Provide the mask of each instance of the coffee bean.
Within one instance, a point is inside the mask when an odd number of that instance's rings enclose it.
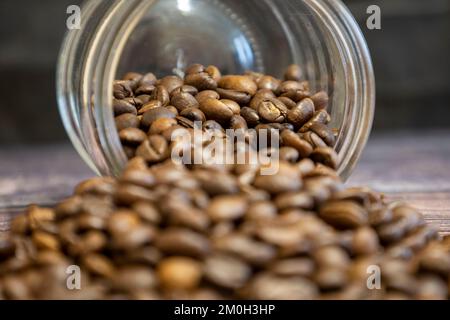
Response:
[[[298,81],[302,78],[303,74],[302,70],[300,66],[295,64],[291,64],[286,70],[284,75],[284,79],[287,80],[294,81]]]
[[[317,134],[327,145],[331,147],[334,146],[335,142],[335,138],[333,133],[326,125],[319,123],[315,123],[311,125],[310,130]]]
[[[248,126],[253,127],[257,126],[259,124],[260,120],[260,119],[259,115],[257,111],[251,108],[247,107],[243,107],[240,113],[247,123]]]
[[[195,96],[199,93],[198,92],[197,88],[194,87],[189,85],[183,85],[175,89],[171,92],[171,97],[172,97],[177,94],[182,93],[187,93],[193,96]]]
[[[201,100],[210,99],[214,99],[219,100],[220,98],[220,96],[218,92],[213,90],[206,90],[199,92],[195,97],[198,102],[200,103],[203,101]]]
[[[262,189],[272,194],[276,194],[284,192],[297,191],[302,185],[301,177],[299,173],[294,166],[291,165],[284,162],[279,162],[279,169],[277,175],[257,175],[254,182],[254,186],[260,189]]]
[[[217,83],[221,78],[221,73],[219,69],[215,66],[209,65],[205,70],[205,72],[209,74],[211,78],[215,80]]]
[[[322,110],[327,108],[329,100],[329,96],[328,95],[325,91],[321,91],[311,96],[311,99],[314,103],[316,110]]]
[[[313,209],[314,205],[314,199],[309,195],[305,192],[297,192],[295,193],[287,193],[280,195],[275,198],[275,203],[278,209],[281,210],[292,208]]]
[[[258,89],[267,89],[272,91],[275,92],[278,88],[281,83],[281,81],[271,76],[263,76],[257,81]]]
[[[138,96],[144,95],[148,95],[152,96],[152,95],[156,88],[154,85],[148,84],[143,84],[145,85],[138,86],[136,90],[135,89],[135,94]]]
[[[219,88],[218,87],[217,92],[218,93],[219,93],[221,99],[226,99],[234,101],[239,104],[244,105],[248,104],[249,103],[251,99],[251,95],[247,93],[234,90],[230,90]]]
[[[248,205],[246,199],[241,196],[228,195],[228,196],[223,195],[217,197],[212,200],[207,209],[208,214],[212,219],[216,221],[229,220],[234,220],[239,218],[243,216],[247,209]]]
[[[202,274],[201,265],[195,260],[185,257],[169,257],[160,262],[157,270],[158,280],[164,288],[174,290],[188,290],[197,287],[201,279]]]
[[[311,99],[306,98],[299,102],[294,108],[290,109],[287,115],[287,118],[289,122],[293,124],[296,128],[300,128],[301,127],[313,117],[315,110],[313,102]]]
[[[187,74],[184,80],[185,80],[185,84],[190,85],[196,88],[200,91],[207,90],[213,90],[217,89],[217,81],[214,80],[208,73],[204,72],[200,72],[200,73]]]
[[[194,122],[199,121],[199,122],[203,122],[206,121],[206,117],[204,113],[198,108],[194,107],[189,107],[191,108],[187,108],[180,112],[180,115]]]
[[[183,86],[184,81],[180,78],[177,76],[170,75],[172,76],[167,76],[163,78],[158,81],[158,84],[163,86],[163,88],[164,86],[170,95],[175,89],[176,89],[182,86]]]
[[[159,162],[168,158],[169,156],[169,148],[166,139],[160,135],[152,135],[139,146],[136,151],[136,155],[142,158],[148,162],[151,163]]]
[[[320,208],[319,215],[328,223],[337,228],[350,229],[366,225],[368,222],[368,216],[366,211],[360,206],[350,201],[333,201],[326,204]]]
[[[245,285],[245,284],[251,275],[251,268],[246,264],[240,260],[228,255],[216,255],[206,258],[204,269],[206,279],[214,284],[227,289],[238,289]]]
[[[131,88],[131,84],[130,81],[119,80],[114,82],[113,87],[113,93],[115,98],[120,100],[129,97],[133,95],[133,92]]]
[[[150,127],[149,131],[149,135],[156,135],[160,134],[166,130],[178,124],[177,120],[173,118],[160,118],[156,120],[155,120]]]
[[[222,124],[227,124],[230,120],[233,115],[239,113],[239,106],[236,107],[231,100],[218,100],[208,98],[210,99],[205,99],[200,102],[200,109],[205,115],[209,119],[214,120]]]
[[[233,75],[228,75],[222,77],[218,83],[219,88],[237,91],[245,93],[251,96],[255,94],[258,88],[255,82],[251,78],[247,76]]]
[[[299,131],[300,133],[304,133],[310,130],[311,126],[316,123],[327,124],[331,121],[330,115],[324,110],[318,110],[314,115],[308,122],[301,127]]]
[[[156,278],[151,269],[142,266],[136,265],[127,266],[121,267],[112,279],[113,286],[119,290],[131,291],[142,290],[147,290],[151,289],[155,287],[157,282]]]
[[[149,128],[153,123],[155,121],[162,118],[175,118],[177,114],[175,114],[169,110],[163,107],[157,107],[159,108],[154,108],[144,113],[141,123],[141,125],[147,128]]]
[[[167,254],[177,254],[190,256],[195,257],[202,257],[206,255],[210,250],[209,242],[207,238],[200,234],[193,231],[177,228],[173,228],[163,231],[158,235],[155,243],[156,247],[162,251]]]
[[[138,84],[138,86],[149,85],[155,85],[157,81],[157,80],[156,76],[152,73],[147,73],[141,78]]]
[[[314,261],[308,258],[292,258],[290,259],[285,259],[278,261],[271,265],[270,270],[275,274],[281,276],[285,276],[289,277],[292,276],[311,277],[314,271],[315,267]]]
[[[284,146],[291,147],[298,151],[300,157],[304,158],[308,157],[312,154],[313,150],[312,146],[307,142],[305,140],[301,139],[299,135],[289,130],[284,130],[281,134],[281,141]]]
[[[248,127],[246,120],[240,115],[233,115],[230,120],[230,128],[234,130],[241,130],[245,131],[249,128]]]
[[[238,183],[237,179],[233,176],[229,174],[222,172],[213,172],[206,170],[196,170],[194,173],[196,178],[199,182],[201,186],[209,195],[213,196],[227,194],[234,194],[238,192]],[[212,175],[214,175],[215,179],[211,179]]]
[[[138,114],[141,115],[142,115],[148,111],[157,108],[162,107],[162,105],[160,101],[156,100],[151,100],[146,103],[138,110]]]
[[[273,203],[269,201],[265,201],[261,200],[263,201],[258,201],[251,204],[250,204],[248,209],[246,213],[246,219],[249,220],[261,221],[266,219],[270,219],[275,217],[277,213],[277,209],[275,205]]]
[[[116,181],[109,177],[96,177],[85,181],[77,185],[75,189],[75,193],[80,195],[89,193],[93,194],[104,195],[111,195],[115,192],[116,186]],[[51,214],[49,212],[48,217],[50,218]]]
[[[180,92],[173,95],[171,100],[171,104],[176,107],[179,112],[181,112],[186,109],[198,107],[199,105],[198,101],[189,93]]]
[[[371,228],[367,227],[363,227],[356,230],[353,236],[352,242],[352,246],[351,246],[353,254],[358,255],[366,255],[375,254],[379,249],[379,241],[377,233]]]
[[[153,193],[145,188],[138,186],[130,184],[124,184],[117,188],[115,196],[117,202],[122,203],[126,205],[130,205],[136,202],[143,201],[154,201],[155,197]]]
[[[294,102],[298,102],[308,97],[309,97],[310,94],[304,83],[295,81],[285,81],[280,84],[280,85],[277,91],[278,95],[280,96],[287,97],[294,101]]]
[[[122,80],[131,81],[137,85],[137,84],[141,79],[143,76],[142,74],[135,72],[129,72],[127,73],[126,73],[122,79]]]
[[[163,107],[168,105],[170,101],[170,97],[169,92],[163,85],[158,85],[152,93],[151,95],[151,99],[160,101]]]
[[[320,147],[315,149],[314,150],[310,156],[312,160],[322,163],[327,166],[333,169],[337,169],[339,161],[338,157],[336,153],[332,148],[326,147]]]
[[[203,65],[196,63],[191,65],[186,68],[185,73],[187,75],[194,74],[198,73],[205,72],[205,67]]]
[[[136,115],[128,113],[125,113],[115,118],[115,124],[118,131],[120,131],[127,128],[138,128],[140,124],[140,122]]]
[[[283,122],[287,116],[288,110],[286,106],[282,102],[277,99],[271,98],[273,99],[266,99],[260,102],[258,106],[258,113],[261,118],[269,122]]]
[[[128,128],[121,130],[119,133],[119,137],[122,143],[126,145],[130,145],[135,146],[140,144],[147,139],[147,137],[146,133],[139,129],[135,128]]]
[[[113,277],[115,275],[116,271],[113,264],[108,258],[104,256],[99,254],[92,253],[82,257],[82,263],[85,268],[90,272],[99,276],[109,278]]]
[[[107,225],[108,231],[112,234],[118,234],[132,232],[140,223],[139,216],[135,212],[127,210],[123,210],[119,211],[116,211],[110,218],[108,222],[108,227]]]
[[[282,97],[278,97],[278,100],[285,104],[288,109],[290,110],[296,107],[297,105],[297,103],[291,99],[290,98],[281,96]]]
[[[132,104],[124,100],[120,100],[114,99],[113,101],[113,105],[114,115],[117,116],[118,116],[125,113],[130,113],[136,115],[137,113],[136,107]]]
[[[258,90],[256,94],[253,97],[250,102],[249,107],[255,110],[257,110],[260,103],[265,100],[270,99],[268,100],[276,98],[275,94],[271,90],[267,89],[260,89],[262,90]]]
[[[141,106],[140,106],[137,104],[136,103],[136,107],[141,107],[143,105],[147,103],[151,100],[151,95],[145,94],[141,95],[139,95],[134,99],[137,100],[141,102]]]
[[[323,147],[327,147],[327,145],[321,137],[315,133],[311,131],[309,131],[305,133],[299,133],[299,136],[304,140],[308,142],[313,148],[313,149]]]

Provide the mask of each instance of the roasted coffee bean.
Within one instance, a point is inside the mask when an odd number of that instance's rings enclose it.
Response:
[[[160,262],[157,271],[158,279],[164,289],[175,290],[188,290],[197,287],[201,279],[202,273],[201,265],[196,260],[185,257],[175,257],[166,258]]]
[[[349,201],[333,201],[326,204],[320,208],[319,215],[328,223],[337,228],[348,229],[354,228],[366,225],[368,222],[368,215],[364,208],[353,202]]]
[[[195,96],[199,93],[198,92],[197,88],[194,87],[189,85],[183,85],[175,89],[171,92],[171,97],[172,97],[177,94],[182,93],[187,93],[193,96]]]
[[[266,99],[260,102],[257,110],[260,117],[266,121],[271,122],[283,122],[286,118],[288,111],[287,107],[280,101],[277,99],[273,98],[271,99]]]
[[[85,268],[90,272],[94,274],[102,277],[111,278],[115,275],[116,271],[113,264],[108,258],[104,256],[99,254],[92,253],[82,257],[82,263]]]
[[[300,137],[304,140],[308,142],[313,148],[327,147],[327,144],[315,133],[311,131],[309,131],[305,133],[299,133]]]
[[[244,131],[248,129],[248,126],[246,120],[240,115],[233,115],[230,120],[230,128],[234,130],[244,130]]]
[[[368,255],[375,254],[379,249],[379,241],[377,233],[371,228],[367,227],[363,227],[356,230],[353,236],[351,248],[354,255]]]
[[[217,89],[217,81],[212,78],[208,73],[204,72],[200,72],[200,73],[187,74],[184,80],[185,80],[185,84],[190,85],[196,88],[200,91],[205,90],[213,90]]]
[[[286,105],[286,107],[290,110],[296,107],[297,105],[297,103],[291,99],[290,98],[281,96],[282,97],[278,97],[278,101],[279,100]]]
[[[187,75],[199,73],[205,72],[205,67],[203,65],[196,63],[191,65],[186,68],[185,73]]]
[[[114,115],[117,116],[118,116],[125,113],[130,113],[136,115],[137,115],[137,111],[135,106],[125,100],[120,100],[114,99],[113,101],[113,105]]]
[[[119,80],[114,82],[113,87],[113,93],[115,98],[120,100],[129,97],[133,95],[133,92],[131,88],[131,82],[129,81]]]
[[[156,76],[152,73],[147,73],[141,78],[138,84],[138,86],[151,85],[155,85],[157,81],[157,80]]]
[[[219,69],[215,66],[211,65],[207,67],[206,66],[205,72],[209,74],[213,80],[214,79],[217,83],[221,78],[221,73]]]
[[[287,80],[294,81],[298,81],[302,78],[303,74],[302,70],[300,66],[295,64],[291,64],[286,70],[284,75],[284,79]]]
[[[157,282],[156,278],[152,270],[146,267],[137,265],[128,265],[120,268],[112,279],[113,286],[119,290],[131,291],[142,290],[148,290],[153,288],[156,286]]]
[[[277,174],[273,175],[266,175],[258,174],[255,178],[254,182],[254,186],[260,189],[262,189],[272,194],[276,194],[284,192],[297,191],[302,185],[302,181],[299,173],[295,167],[289,164],[284,162],[280,162]]]
[[[271,76],[263,76],[257,81],[258,89],[268,89],[275,92],[278,88],[281,83],[281,81]]]
[[[281,83],[277,91],[278,95],[280,96],[287,97],[296,102],[298,102],[308,97],[309,97],[310,94],[306,87],[304,83],[295,81],[286,81]]]
[[[202,257],[208,254],[210,247],[208,239],[204,236],[198,233],[186,229],[176,228],[173,228],[160,232],[157,237],[155,245],[159,249],[163,252],[167,254],[177,254],[190,256],[195,257]]]
[[[187,108],[180,112],[180,115],[194,122],[199,121],[199,122],[203,122],[206,121],[206,117],[204,113],[198,108],[194,107],[189,107],[191,108]]]
[[[304,133],[310,130],[311,126],[316,123],[327,124],[331,121],[330,115],[324,110],[318,110],[314,115],[308,122],[301,127],[299,131],[300,133]]]
[[[177,120],[178,125],[179,125],[184,128],[191,129],[195,128],[194,127],[194,121],[191,120],[185,117],[179,116],[178,115],[175,119]]]
[[[162,107],[162,105],[160,101],[156,100],[150,100],[141,107],[138,111],[138,115],[142,115],[148,111],[157,108]]]
[[[227,289],[237,289],[244,286],[251,275],[251,268],[246,264],[240,260],[228,255],[215,255],[207,258],[205,262],[204,270],[206,279],[214,284]]]
[[[136,155],[142,158],[148,162],[151,163],[159,162],[168,158],[169,156],[169,147],[167,141],[163,136],[159,135],[152,135],[139,146],[136,151]]]
[[[160,134],[166,130],[178,124],[177,120],[173,118],[160,118],[154,121],[153,121],[148,133],[150,134],[148,135],[156,135]]]
[[[311,96],[311,99],[314,103],[314,105],[317,111],[318,110],[327,109],[329,98],[328,94],[324,91],[321,91]]]
[[[149,102],[151,99],[151,95],[143,94],[144,95],[139,95],[134,99],[137,100],[141,102],[141,106],[138,106],[136,103],[136,107],[140,107],[145,104]]]
[[[189,93],[180,92],[173,95],[171,101],[171,105],[172,105],[177,108],[178,111],[181,112],[186,109],[189,108],[194,108],[199,106],[199,104],[197,100]]]
[[[158,85],[152,93],[151,96],[153,100],[157,100],[160,101],[163,107],[168,105],[170,101],[170,97],[169,92],[163,85]]]
[[[174,118],[177,116],[173,112],[163,107],[158,107],[147,111],[144,114],[141,123],[141,125],[147,128],[149,128],[153,123],[155,121],[162,118]]]
[[[113,235],[112,242],[112,247],[116,249],[123,250],[134,250],[141,247],[149,244],[153,242],[156,233],[154,227],[149,225],[138,225],[130,232],[123,233],[121,234],[117,234]]]
[[[230,90],[219,88],[218,87],[217,92],[218,93],[219,93],[221,99],[226,99],[234,101],[239,104],[241,105],[245,105],[249,103],[251,99],[251,95],[245,92],[242,92],[234,90]]]
[[[140,121],[136,115],[128,113],[125,113],[115,118],[115,124],[118,131],[120,131],[127,128],[138,128],[140,124]]]
[[[279,158],[280,160],[294,163],[298,160],[300,155],[298,151],[294,148],[290,147],[281,147],[279,150]]]
[[[233,115],[238,114],[240,110],[238,105],[234,102],[230,100],[203,99],[200,103],[200,109],[205,115],[209,119],[214,120],[222,124],[228,124],[228,123]]]
[[[254,127],[258,125],[260,121],[260,119],[259,115],[257,111],[251,108],[247,107],[243,107],[240,112],[240,115],[244,118],[247,123],[248,126],[250,127]]]
[[[275,274],[281,276],[292,276],[311,277],[314,271],[315,267],[314,261],[309,258],[292,258],[290,259],[284,259],[276,262],[270,266],[270,270]]]
[[[137,85],[143,76],[142,74],[135,72],[127,72],[122,79],[123,80],[127,81],[131,81],[136,87]]]
[[[156,88],[154,85],[148,84],[143,84],[145,85],[138,86],[136,90],[135,89],[135,93],[137,96],[146,95],[152,95]]]
[[[323,164],[335,170],[338,166],[339,161],[338,156],[335,151],[331,148],[327,147],[320,147],[315,149],[314,150],[310,156],[312,160]]]
[[[306,98],[299,102],[295,107],[290,109],[287,115],[287,118],[289,122],[293,124],[296,128],[300,128],[301,127],[313,117],[315,110],[313,101],[310,99]]]
[[[314,199],[310,195],[305,192],[298,192],[294,193],[287,193],[279,195],[274,200],[278,210],[282,210],[290,208],[313,209],[314,205]]]
[[[291,147],[298,151],[300,155],[300,157],[304,158],[308,157],[312,154],[313,150],[312,146],[307,142],[305,140],[301,139],[299,135],[289,130],[284,130],[281,134],[281,141],[284,146]]]
[[[116,186],[116,181],[109,177],[96,177],[85,181],[77,185],[75,189],[75,193],[79,195],[88,193],[92,194],[103,195],[111,195],[115,192]],[[46,219],[51,219],[51,212],[47,212],[49,213],[45,213]],[[30,211],[30,214],[33,214],[34,211]],[[43,211],[41,208],[39,211]],[[41,213],[44,214],[44,212]]]
[[[275,99],[276,97],[272,90],[266,89],[260,89],[262,90],[258,90],[256,94],[254,95],[249,104],[249,107],[255,110],[257,110],[259,105],[263,100],[270,99]]]
[[[243,216],[247,209],[248,205],[247,201],[244,197],[240,196],[230,195],[227,196],[223,195],[215,198],[211,201],[207,209],[208,215],[215,221],[230,220],[234,220],[239,218]]]
[[[147,136],[145,132],[139,129],[135,128],[128,128],[121,130],[119,133],[119,137],[122,143],[126,145],[132,145],[134,146],[139,145],[147,139]]]
[[[220,98],[220,96],[218,92],[213,90],[206,90],[199,92],[195,97],[198,102],[200,103],[203,101],[201,100],[210,99],[214,99],[219,100]]]
[[[313,123],[315,124],[311,125],[310,130],[317,134],[327,145],[331,147],[334,146],[335,142],[335,137],[333,133],[326,125],[319,123]]]
[[[263,201],[258,201],[251,204],[250,204],[248,209],[246,213],[246,220],[262,221],[266,219],[271,219],[276,217],[277,213],[277,209],[275,205],[271,202],[269,201],[265,201],[261,200]]]
[[[184,82],[180,77],[171,75],[163,78],[158,81],[158,85],[161,85],[165,87],[169,94],[170,94],[176,89],[182,86]]]
[[[219,88],[237,91],[245,93],[251,96],[255,94],[257,90],[257,86],[255,82],[251,78],[247,76],[233,75],[228,75],[222,77],[218,83]]]

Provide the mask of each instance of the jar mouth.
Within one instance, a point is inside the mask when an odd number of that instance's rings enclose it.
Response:
[[[66,129],[75,147],[83,158],[99,175],[119,175],[127,160],[115,127],[112,105],[112,84],[116,77],[121,61],[122,55],[133,32],[145,15],[158,0],[146,0],[110,1],[106,4],[100,0],[92,0],[87,2],[82,11],[83,31],[70,31],[66,37],[60,57],[58,68],[58,99],[60,111]],[[334,71],[332,81],[339,79],[344,83],[339,85],[334,102],[339,108],[333,106],[332,119],[334,110],[340,110],[335,117],[340,129],[335,147],[340,159],[338,173],[344,180],[349,177],[368,139],[373,119],[375,100],[375,83],[369,50],[360,29],[350,12],[342,2],[334,0],[303,0],[318,22],[320,30],[327,38],[326,45],[332,48],[328,54],[333,54],[336,62],[329,67]],[[292,64],[298,61],[287,61]],[[86,29],[91,30],[89,36]]]

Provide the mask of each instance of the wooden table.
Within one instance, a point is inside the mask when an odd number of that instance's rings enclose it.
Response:
[[[370,141],[358,166],[347,183],[351,185],[367,185],[386,194],[391,200],[406,200],[423,212],[430,223],[437,225],[443,234],[450,234],[450,131],[434,131],[426,133],[392,133],[374,136]],[[78,182],[93,175],[89,168],[84,164],[70,145],[59,145],[55,146],[0,148],[0,230],[5,230],[11,215],[21,211],[25,205],[32,203],[50,205],[70,194]]]

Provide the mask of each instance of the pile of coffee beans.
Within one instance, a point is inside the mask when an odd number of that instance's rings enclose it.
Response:
[[[335,132],[327,127],[330,117],[326,110],[329,95],[324,92],[310,94],[308,82],[301,81],[301,69],[294,65],[287,69],[284,81],[265,75],[253,73],[223,77],[217,67],[194,65],[186,69],[185,77],[170,76],[157,80],[153,74],[142,75],[133,73],[114,83],[114,110],[119,136],[130,159],[120,178],[98,177],[79,183],[73,196],[51,208],[32,207],[13,221],[10,235],[0,242],[0,299],[450,299],[450,237],[442,238],[432,226],[427,225],[419,212],[404,203],[386,203],[382,196],[366,188],[345,188],[336,172],[338,158],[332,147],[335,142]],[[176,163],[170,158],[171,134],[175,128],[192,128],[193,121],[201,121],[203,130],[266,128],[280,130],[280,155],[277,174],[262,175],[263,164],[205,164],[187,165]]]
[[[126,74],[123,80],[119,80],[114,83],[114,95],[113,106],[116,125],[126,156],[131,159],[136,156],[143,157],[150,165],[167,160],[176,144],[172,139],[172,133],[177,129],[193,130],[195,122],[200,122],[203,130],[225,131],[227,129],[242,130],[255,129],[257,133],[261,128],[268,131],[275,130],[280,134],[280,157],[291,162],[296,162],[305,158],[310,158],[323,163],[332,168],[336,168],[338,159],[332,149],[335,143],[335,132],[327,126],[331,119],[327,109],[329,97],[325,91],[311,93],[309,81],[301,81],[300,77],[301,73],[297,65],[290,66],[286,71],[284,80],[251,71],[243,75],[222,75],[218,68],[214,66],[205,67],[199,64],[195,64],[187,68],[184,79],[174,75],[159,79],[152,73],[144,75],[133,73]]]

